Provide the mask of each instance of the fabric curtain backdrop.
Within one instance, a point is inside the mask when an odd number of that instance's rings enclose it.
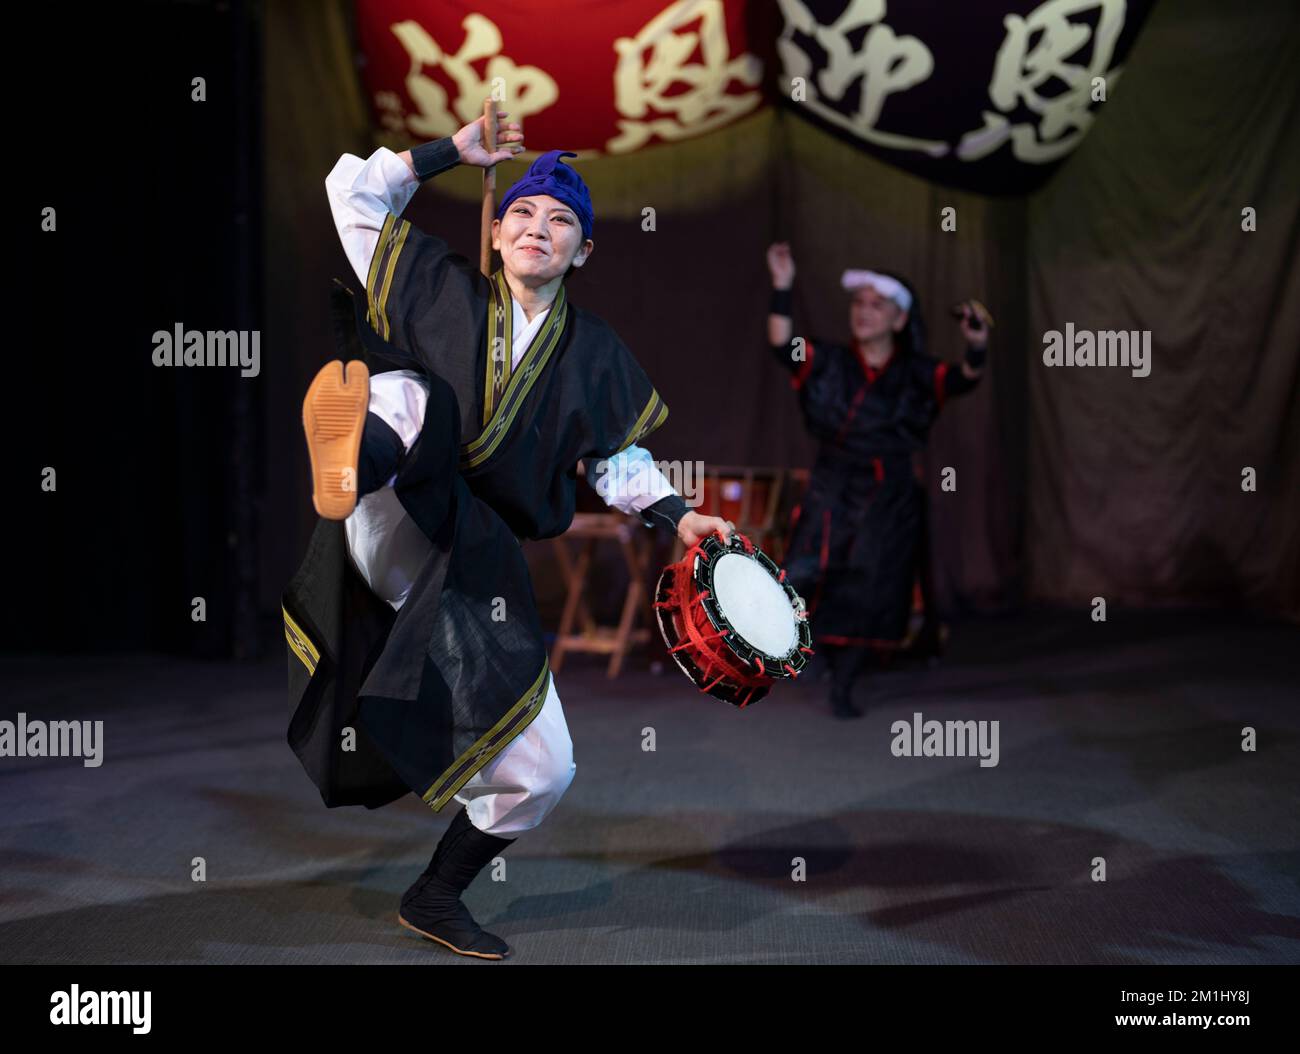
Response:
[[[1077,606],[1096,596],[1125,605],[1203,604],[1300,615],[1300,154],[1300,14],[1289,0],[1229,6],[1209,0],[1157,5],[1102,116],[1073,159],[1029,202],[1030,424],[1027,543],[1032,597]],[[1150,331],[1151,375],[1137,378],[1121,367],[1044,367],[1042,335],[1069,322],[1078,329]],[[1242,231],[1245,207],[1256,209],[1256,231]],[[1241,488],[1246,466],[1257,473],[1257,491]]]
[[[769,110],[709,137],[582,165],[597,204],[596,253],[570,283],[570,297],[614,326],[668,401],[672,415],[648,447],[659,458],[806,468],[814,453],[786,378],[766,353],[767,245],[789,239],[798,269],[794,298],[797,333],[846,338],[849,306],[838,279],[845,267],[885,267],[906,274],[919,292],[933,353],[957,359],[962,339],[946,308],[963,297],[980,296],[998,320],[981,389],[943,409],[927,455],[938,594],[945,611],[999,611],[1027,599],[1078,605],[1099,594],[1125,604],[1214,602],[1296,613],[1297,417],[1296,203],[1284,191],[1297,184],[1295,53],[1282,31],[1290,13],[1280,0],[1241,10],[1200,1],[1157,6],[1093,130],[1048,186],[1030,199],[992,199],[940,188],[872,159],[825,132]],[[270,613],[305,544],[314,516],[297,408],[310,375],[335,353],[326,302],[331,277],[353,281],[324,200],[323,178],[343,151],[367,155],[381,139],[370,126],[352,57],[350,4],[285,3],[266,7],[267,278],[269,422],[263,600]],[[1079,328],[1152,330],[1152,376],[1042,366],[1042,334],[1070,320]],[[477,250],[476,171],[453,171],[419,192],[405,215],[473,259]],[[630,166],[644,175],[645,205],[656,207],[656,230],[646,231],[627,191],[612,214],[602,212],[600,187]],[[692,195],[701,167],[723,164],[734,174],[731,195]],[[546,613],[559,582],[539,574],[539,600]],[[1258,208],[1259,231],[1241,233],[1240,208]],[[1259,491],[1241,493],[1240,467],[1258,469]],[[938,489],[943,467],[957,469],[956,492]],[[940,229],[945,206],[957,209],[957,231]],[[544,547],[532,547],[540,571],[551,557]],[[505,165],[503,186],[524,169]]]
[[[339,243],[326,198],[324,179],[343,152],[366,154],[371,134],[369,115],[355,69],[350,1],[284,0],[265,5],[264,69],[265,329],[263,373],[266,386],[267,487],[263,505],[261,601],[271,625],[280,630],[280,594],[301,560],[316,520],[311,498],[310,468],[301,426],[301,402],[312,377],[325,362],[338,357],[329,308],[332,277],[359,287]]]

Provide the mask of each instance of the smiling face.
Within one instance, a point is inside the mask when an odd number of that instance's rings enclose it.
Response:
[[[549,195],[522,196],[512,202],[501,219],[492,221],[492,246],[501,253],[503,266],[508,273],[530,286],[540,285],[564,275],[571,265],[581,267],[594,248],[593,240],[584,238],[578,217],[570,207]]]
[[[884,335],[901,331],[908,321],[908,313],[900,308],[896,303],[871,286],[863,286],[855,292],[850,305],[850,329],[855,340],[861,343],[877,340]]]

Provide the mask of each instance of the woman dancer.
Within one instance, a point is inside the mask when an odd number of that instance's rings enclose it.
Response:
[[[489,861],[548,814],[574,777],[571,743],[550,671],[527,568],[518,539],[558,536],[572,520],[579,461],[610,504],[674,528],[688,545],[727,524],[689,511],[636,444],[665,421],[668,408],[609,325],[568,301],[562,280],[591,257],[594,214],[586,184],[556,150],[543,154],[502,198],[491,232],[503,266],[489,278],[439,239],[398,218],[419,184],[460,163],[490,167],[524,149],[518,124],[503,124],[499,151],[485,149],[482,118],[449,137],[397,154],[382,147],[366,160],[344,154],[325,182],[343,247],[366,292],[354,298],[350,351],[376,364],[374,383],[362,359],[327,364],[312,383],[302,408],[319,520],[306,559],[284,595],[294,714],[289,740],[329,805],[383,805],[413,790],[436,812],[454,798],[462,804],[424,872],[403,895],[398,922],[462,954],[498,960],[510,953],[507,943],[477,925],[459,896]]]
[[[848,344],[794,337],[791,304],[795,265],[787,242],[770,246],[766,257],[773,285],[768,322],[770,352],[791,374],[808,430],[820,443],[808,490],[796,512],[785,564],[792,584],[806,599],[819,650],[826,649],[833,673],[830,709],[839,719],[862,716],[852,701],[852,688],[873,648],[898,646],[905,635],[916,573],[925,496],[913,469],[913,456],[924,449],[932,422],[947,399],[973,390],[983,369],[991,320],[977,300],[961,305],[961,330],[968,346],[961,364],[946,363],[926,353],[919,306],[909,283],[887,272],[852,270],[843,273],[842,286],[851,296],[848,321],[852,340]]]

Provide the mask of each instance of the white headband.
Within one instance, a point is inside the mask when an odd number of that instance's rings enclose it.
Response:
[[[896,303],[902,311],[908,311],[912,304],[911,294],[900,282],[889,276],[866,270],[845,270],[842,276],[842,285],[845,290],[852,292],[869,285],[882,295]]]

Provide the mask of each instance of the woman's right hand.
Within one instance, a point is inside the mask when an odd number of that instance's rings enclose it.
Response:
[[[462,163],[486,168],[510,159],[524,150],[521,125],[516,122],[504,123],[500,120],[508,116],[507,111],[498,111],[498,149],[492,153],[487,150],[484,141],[484,118],[480,117],[461,128],[452,136]]]
[[[790,249],[789,242],[773,243],[767,251],[767,261],[774,289],[791,289],[795,273],[795,266]]]

